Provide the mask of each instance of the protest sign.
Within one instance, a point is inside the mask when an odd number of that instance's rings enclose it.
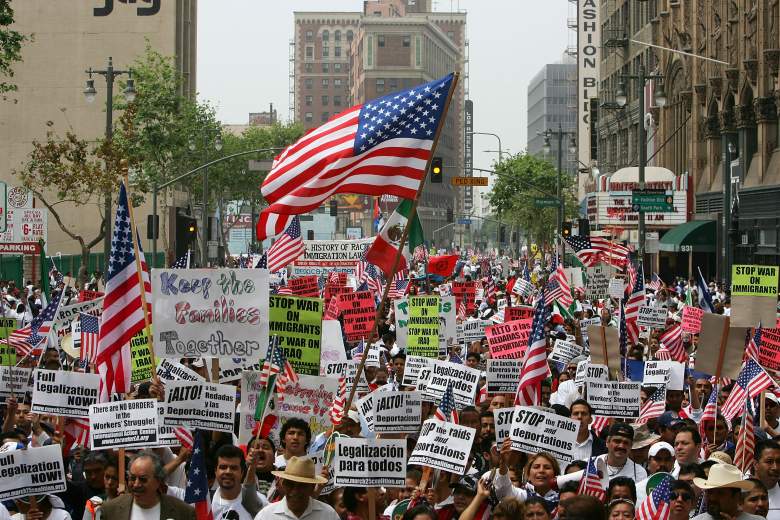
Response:
[[[409,297],[409,314],[407,336],[407,354],[433,358],[439,355],[439,308],[440,302],[439,297],[433,296]]]
[[[557,362],[565,365],[575,358],[582,354],[583,348],[575,343],[568,341],[557,339],[555,342],[553,349],[549,357],[550,361]]]
[[[416,386],[419,376],[421,370],[432,365],[433,359],[420,356],[407,356],[406,358],[402,383],[405,386]]]
[[[89,406],[97,402],[101,377],[97,374],[90,374],[52,370],[36,369],[33,374],[34,381],[33,386],[31,412],[70,417],[87,417],[89,413]]]
[[[11,366],[16,364],[16,352],[15,348],[7,343],[7,341],[3,341],[0,345],[0,366]],[[16,319],[10,318],[0,318],[0,340],[6,340],[12,332],[18,328]]]
[[[532,319],[534,314],[534,308],[529,306],[515,306],[505,309],[505,321],[511,321]]]
[[[354,274],[356,270],[358,262],[362,259],[365,252],[373,242],[373,238],[353,240],[304,240],[305,248],[304,255],[294,262],[293,274],[297,276],[312,275],[326,275],[333,271]]]
[[[252,361],[239,358],[223,358],[219,360],[219,372],[218,381],[220,384],[224,384],[239,380],[241,376],[242,371],[246,370],[255,371],[260,371],[262,362],[259,359],[253,362]]]
[[[378,391],[374,391],[364,396],[357,401],[357,407],[358,411],[365,421],[366,426],[369,431],[374,431],[374,395]]]
[[[606,266],[602,264],[601,265],[586,268],[586,274],[587,280],[585,286],[587,298],[592,301],[606,299],[608,295],[608,289],[610,281],[609,272]]]
[[[139,399],[135,400],[118,401],[91,405],[89,410],[90,432],[90,444],[92,450],[123,448],[134,448],[153,447],[158,445],[158,431],[159,417],[157,401],[153,399]]]
[[[459,425],[449,422],[442,422],[435,419],[429,419],[423,423],[417,443],[408,461],[408,465],[418,465],[438,469],[460,475],[464,474],[473,442],[476,432],[474,428]]]
[[[696,370],[707,374],[736,379],[741,370],[743,357],[745,349],[745,339],[749,327],[734,327],[729,316],[712,313],[704,313],[702,317],[702,325],[696,353]],[[725,348],[721,353],[721,348],[725,343]],[[734,306],[734,302],[732,298],[732,313]]]
[[[762,338],[759,353],[759,363],[766,369],[774,371],[780,371],[780,328],[764,328],[762,331]]]
[[[579,427],[579,422],[553,413],[530,407],[520,406],[515,409],[510,435],[513,450],[534,454],[540,452],[546,452],[551,454],[559,461],[567,463],[573,461],[573,452]]]
[[[619,337],[619,333],[617,329],[613,327],[598,326],[590,325],[587,329],[587,333],[591,358],[593,362],[609,365],[609,360],[612,360],[613,365],[617,365],[620,358]]]
[[[157,447],[169,447],[180,446],[180,441],[174,433],[174,427],[166,426],[163,425],[164,420],[163,420],[165,408],[165,403],[159,401],[157,402],[158,420],[158,442]]]
[[[174,381],[178,380],[191,381],[205,381],[205,378],[177,361],[163,358],[157,360],[157,376],[164,381]]]
[[[497,446],[501,446],[505,439],[509,438],[514,415],[514,407],[509,408],[494,408],[493,410],[496,441]]]
[[[149,332],[146,328],[132,337],[130,341],[131,353],[131,382],[136,383],[152,379],[154,368],[152,361],[152,357],[151,350],[149,346]]]
[[[294,296],[305,297],[319,297],[320,291],[318,283],[319,277],[316,275],[310,275],[308,276],[288,278],[287,286]]]
[[[322,327],[320,375],[325,375],[323,372],[326,365],[330,363],[343,362],[347,361],[346,353],[344,347],[340,322],[336,320],[322,320]]]
[[[301,375],[297,383],[288,383],[283,393],[276,404],[276,411],[282,422],[289,418],[296,417],[306,421],[310,426],[313,437],[330,428],[332,424],[330,414],[334,399],[338,391],[338,379],[315,376],[307,376]]]
[[[605,365],[597,364],[593,364],[586,360],[578,363],[577,369],[575,375],[575,385],[582,387],[588,379],[595,380],[608,381],[609,377],[608,367]]]
[[[638,311],[637,323],[639,326],[651,328],[665,328],[667,316],[667,309],[663,307],[655,307],[646,305],[642,305]]]
[[[25,368],[10,366],[0,366],[0,396],[4,399],[11,396],[15,396],[19,397],[23,396],[32,389],[32,368]]]
[[[601,318],[597,316],[593,318],[588,318],[580,320],[580,328],[583,339],[583,341],[587,343],[589,340],[588,331],[588,327],[593,326],[597,326],[601,325]]]
[[[457,338],[460,343],[467,345],[474,341],[481,340],[485,335],[485,331],[487,327],[493,324],[490,320],[470,320],[457,325]]]
[[[343,319],[344,331],[349,342],[355,342],[364,339],[368,340],[373,326],[374,318],[376,314],[376,305],[372,291],[360,291],[360,292],[340,294],[338,297],[338,306]]]
[[[584,288],[582,267],[569,267],[564,269],[567,277],[571,282],[571,287],[576,288]]]
[[[522,365],[522,359],[503,358],[505,359],[487,359],[486,379],[487,393],[511,393],[516,392]]]
[[[337,379],[341,377],[345,377],[345,384],[348,389],[352,387],[356,378],[358,363],[349,359],[348,361],[329,363],[324,366],[321,376]],[[368,392],[368,383],[365,374],[365,369],[361,374],[360,380],[355,391],[359,394]]]
[[[384,439],[380,440],[343,437],[338,437],[335,444],[336,450],[334,461],[335,485],[339,487],[376,487],[380,486],[395,487],[404,487],[406,476],[406,439]]]
[[[269,283],[267,270],[263,269],[151,269],[153,319],[155,336],[154,347],[157,357],[181,358],[192,357],[260,358],[265,357],[268,343],[268,305]]]
[[[642,382],[627,382],[587,380],[587,400],[593,409],[592,414],[603,417],[634,418],[638,418],[640,409],[640,389]]]
[[[454,400],[457,408],[473,405],[481,372],[476,369],[447,361],[433,360],[430,372],[430,376],[425,382],[425,388],[422,392],[424,398],[439,402],[447,388],[448,384],[452,383]]]
[[[239,417],[238,436],[239,444],[247,444],[252,437],[256,424],[254,416],[256,409],[258,396],[265,386],[260,385],[261,371],[243,371],[241,375],[241,383],[240,387],[241,397],[238,410]]]
[[[166,383],[166,397],[164,419],[164,426],[183,426],[193,429],[204,429],[232,433],[234,421],[236,396],[234,386],[201,382],[185,381],[179,380]]]
[[[102,309],[103,303],[103,298],[99,298],[93,300],[75,303],[70,305],[61,305],[58,309],[52,326],[55,331],[58,331],[68,326],[73,320],[78,318],[79,313],[88,313],[97,309]]]
[[[270,295],[269,300],[269,334],[279,336],[279,345],[283,351],[285,356],[297,373],[304,375],[318,375],[320,370],[320,345],[322,329],[323,300],[314,298],[303,298],[281,295]]]
[[[490,350],[491,358],[504,358],[521,359],[528,345],[528,337],[532,323],[532,319],[523,319],[525,320],[509,321],[499,324],[486,327],[485,332]]]
[[[732,265],[731,296],[758,296],[771,298],[776,301],[778,290],[778,266],[751,265]]]
[[[681,326],[683,332],[694,334],[700,333],[701,329],[702,316],[705,312],[701,309],[688,305],[683,308],[682,321]]]
[[[649,360],[645,362],[642,382],[644,386],[660,387],[664,386],[668,383],[672,366],[672,361],[651,361]]]
[[[623,297],[625,290],[625,283],[623,279],[619,278],[610,278],[608,288],[608,293],[611,298],[620,299]]]
[[[104,296],[104,293],[99,291],[85,290],[81,290],[79,293],[79,301],[84,302],[94,300]]]
[[[62,448],[57,443],[48,446],[3,452],[0,457],[0,500],[7,500],[43,494],[50,494],[66,491],[65,469],[62,457]]]
[[[421,423],[421,409],[422,397],[419,392],[391,391],[379,391],[368,395],[373,395],[373,432],[378,433],[417,433]]]
[[[439,303],[438,317],[439,327],[439,354],[445,349],[447,345],[454,342],[457,338],[455,299],[454,296],[446,296],[440,298]],[[403,349],[407,349],[407,337],[409,314],[409,303],[408,299],[397,299],[393,301],[396,332],[396,344]]]
[[[464,302],[467,315],[472,315],[475,309],[476,293],[477,292],[476,281],[467,281],[465,282],[452,282],[452,294],[456,300],[456,306],[459,307],[463,301]]]

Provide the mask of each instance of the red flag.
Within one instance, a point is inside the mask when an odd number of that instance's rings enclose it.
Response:
[[[451,276],[457,263],[458,255],[445,255],[443,256],[433,256],[429,257],[427,273],[429,274],[444,276],[445,278]]]

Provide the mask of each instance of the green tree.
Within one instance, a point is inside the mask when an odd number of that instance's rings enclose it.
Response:
[[[3,78],[13,78],[14,74],[13,67],[14,63],[22,61],[21,50],[23,44],[31,40],[30,36],[22,34],[9,28],[14,23],[14,12],[11,6],[11,0],[0,0],[0,95],[6,100],[5,93],[17,91],[17,86],[13,83]]]
[[[534,204],[534,198],[554,196],[557,192],[558,171],[548,162],[525,153],[521,153],[501,162],[495,169],[499,174],[490,195],[490,204],[494,208],[499,219],[506,223],[516,225],[524,232],[528,239],[542,246],[552,244],[556,235],[557,208],[537,208]],[[573,218],[577,215],[576,200],[574,192],[575,180],[564,172],[561,176],[562,191],[565,201],[565,219]]]

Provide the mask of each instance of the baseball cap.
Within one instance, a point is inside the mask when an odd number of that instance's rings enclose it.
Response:
[[[454,489],[460,489],[474,495],[477,493],[477,479],[471,476],[465,475],[458,481],[449,485]]]
[[[625,423],[615,423],[610,427],[609,431],[608,436],[620,436],[625,437],[632,441],[633,441],[634,437],[634,432],[633,428],[629,425]]]
[[[660,427],[670,428],[676,426],[684,424],[684,421],[678,417],[675,416],[674,412],[668,411],[662,414],[657,421],[657,425]]]
[[[669,443],[661,441],[663,442],[658,442],[652,445],[651,446],[648,452],[648,457],[655,457],[660,451],[665,450],[669,452],[673,457],[674,453],[674,449]]]

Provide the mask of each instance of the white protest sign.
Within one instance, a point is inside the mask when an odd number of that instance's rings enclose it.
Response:
[[[406,358],[402,383],[405,386],[413,386],[417,384],[420,372],[424,368],[428,367],[433,363],[433,359],[420,356],[407,356]]]
[[[239,444],[247,444],[252,438],[256,422],[254,416],[257,405],[257,400],[258,396],[264,387],[260,385],[261,372],[257,371],[244,371],[241,375],[241,398],[238,411],[239,417],[239,421],[238,434]]]
[[[475,398],[481,373],[479,370],[462,365],[440,360],[433,360],[430,377],[422,394],[425,398],[437,401],[442,398],[447,388],[448,384],[452,383],[454,401],[457,408],[473,405]]]
[[[340,437],[336,439],[333,469],[335,474],[335,486],[340,487],[376,487],[380,486],[397,487],[404,487],[406,476],[406,439],[381,439],[383,440]]]
[[[268,297],[269,287],[268,272],[264,269],[152,269],[151,274],[155,354],[160,358],[208,357],[256,359],[265,357],[268,343],[269,311]]]
[[[239,358],[221,358],[219,361],[219,383],[223,384],[235,381],[240,379],[242,371],[247,370],[260,370],[261,366],[261,363],[259,359],[254,362]]]
[[[321,359],[321,366],[320,375],[326,375],[323,372],[325,366],[332,363],[346,362],[347,358],[345,350],[340,322],[336,320],[322,320],[321,352],[320,361]]]
[[[439,307],[439,346],[440,350],[457,340],[456,313],[455,296],[448,295],[440,298]],[[408,298],[398,299],[393,301],[395,322],[396,343],[399,348],[405,349],[407,345],[407,338],[409,314],[409,305]]]
[[[326,459],[324,448],[308,455],[315,461],[315,474],[320,475]],[[328,495],[335,490],[334,476],[333,471],[329,471],[328,474],[329,479],[323,486],[320,492],[320,496]],[[330,451],[330,463],[329,467],[333,467],[333,455]],[[337,432],[333,433],[338,436]]]
[[[550,361],[567,364],[573,359],[581,355],[583,350],[583,348],[575,343],[558,339],[555,342],[554,347],[549,357]]]
[[[572,462],[579,422],[559,415],[536,408],[519,406],[515,410],[510,437],[512,441],[512,449],[528,453],[548,452],[561,462]]]
[[[581,333],[583,338],[583,341],[587,342],[589,341],[588,332],[588,327],[592,325],[595,326],[601,326],[601,318],[599,317],[592,318],[580,320]]]
[[[667,312],[667,308],[660,308],[644,305],[639,308],[638,312],[637,323],[639,326],[651,328],[663,328],[666,326]]]
[[[592,414],[603,417],[634,418],[638,418],[640,409],[640,389],[642,382],[626,382],[587,380],[587,400],[593,409]]]
[[[510,437],[511,430],[514,414],[514,407],[510,408],[494,408],[493,410],[496,441],[498,448],[503,444],[504,440]]]
[[[586,295],[589,300],[594,301],[607,298],[608,292],[608,288],[610,280],[608,276],[608,270],[603,264],[593,267],[586,268],[587,282],[585,286],[586,291]]]
[[[467,345],[474,341],[482,339],[485,335],[485,328],[493,324],[491,320],[470,320],[457,325],[456,333],[458,341],[462,344],[466,344]]]
[[[575,384],[578,386],[584,386],[586,379],[591,379],[595,380],[608,381],[609,377],[608,367],[606,365],[592,364],[588,360],[578,363],[577,370],[575,374]]]
[[[276,411],[283,423],[289,418],[296,417],[302,419],[309,424],[313,437],[330,428],[332,424],[330,414],[334,399],[337,394],[339,384],[338,379],[316,376],[300,375],[298,383],[288,383],[283,394],[276,403]]]
[[[69,305],[60,306],[57,311],[52,327],[56,330],[60,330],[66,325],[78,318],[79,313],[88,313],[97,309],[102,309],[104,297],[101,297],[96,299],[76,303]]]
[[[0,496],[0,500],[6,500],[34,495],[58,493],[66,490],[65,470],[62,457],[62,449],[60,445],[54,444],[48,446],[9,451],[0,454]]]
[[[619,278],[612,278],[609,280],[608,293],[611,298],[620,299],[623,297],[625,289],[625,285],[623,280]]]
[[[674,361],[668,361],[671,363],[670,367],[669,378],[666,386],[667,390],[682,391],[684,387],[685,373],[685,365],[682,363]]]
[[[5,398],[13,396],[22,396],[32,389],[32,368],[24,368],[8,366],[0,366],[0,397]]]
[[[486,366],[486,384],[488,393],[511,393],[516,392],[523,360],[522,359],[500,358],[498,359],[488,359]]]
[[[100,379],[99,374],[90,374],[52,370],[36,369],[33,375],[34,382],[33,387],[31,411],[35,413],[47,414],[70,417],[88,417],[90,405],[95,404],[98,398]]]
[[[375,433],[417,433],[421,423],[421,409],[422,397],[419,392],[383,391],[370,394],[374,396],[373,401],[373,428]]]
[[[180,446],[180,442],[174,433],[174,427],[166,426],[163,425],[164,420],[163,420],[165,408],[165,403],[157,401],[158,421],[158,442],[157,447],[166,447]]]
[[[197,428],[232,433],[236,408],[235,403],[236,399],[235,386],[200,382],[184,381],[171,381],[166,384],[166,395],[164,421],[164,426],[183,426],[193,429]]]
[[[321,368],[321,376],[333,378],[345,377],[346,388],[351,388],[354,383],[357,373],[358,363],[350,360],[348,361],[329,363]],[[358,393],[364,393],[368,391],[368,384],[364,370],[361,375],[356,391]]]
[[[120,448],[134,448],[153,447],[158,445],[158,431],[159,417],[157,401],[153,399],[118,401],[91,405],[89,412],[91,449],[96,450]]]
[[[661,387],[666,385],[670,376],[672,361],[653,361],[647,360],[644,365],[644,370],[642,382],[643,386]]]
[[[169,359],[162,358],[158,359],[157,376],[164,381],[175,381],[179,380],[190,381],[205,381],[205,379],[200,375],[177,361]]]
[[[358,411],[363,417],[366,423],[366,425],[369,431],[374,431],[374,395],[378,391],[374,391],[364,396],[358,400],[357,405]]]
[[[575,288],[584,288],[582,268],[580,267],[569,267],[564,269],[566,273],[567,277],[571,282],[571,286]]]
[[[434,419],[429,419],[423,423],[417,443],[408,461],[408,465],[418,465],[438,469],[460,475],[464,475],[476,430],[472,428]]]

